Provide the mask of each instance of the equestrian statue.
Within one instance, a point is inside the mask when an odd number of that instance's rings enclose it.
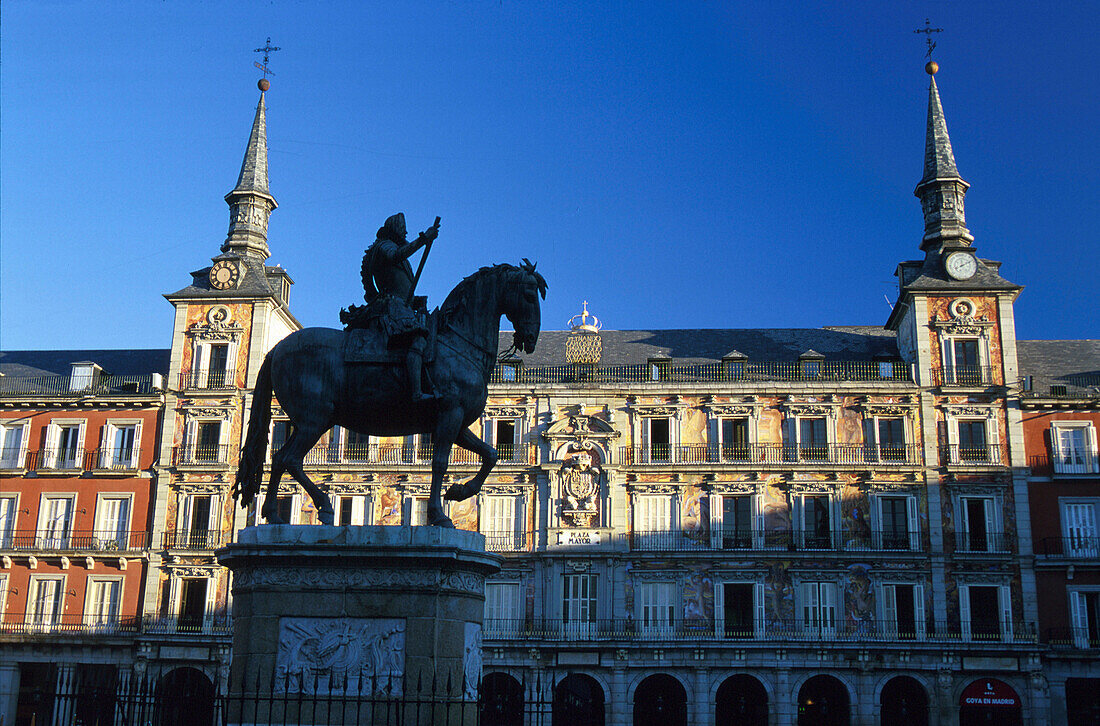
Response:
[[[261,490],[273,395],[289,418],[292,434],[272,458],[270,478],[260,513],[270,524],[282,523],[277,506],[278,484],[286,471],[312,496],[321,525],[335,522],[331,499],[304,474],[304,458],[325,432],[336,426],[372,436],[431,435],[432,477],[427,512],[429,525],[454,527],[442,508],[442,485],[453,444],[476,454],[482,464],[470,482],[454,484],[446,491],[446,499],[460,501],[476,495],[499,457],[495,449],[470,432],[469,426],[480,417],[486,404],[489,379],[496,363],[501,315],[507,317],[515,329],[511,351],[533,352],[540,332],[540,299],[545,299],[547,283],[526,258],[520,266],[501,264],[482,268],[459,282],[437,310],[427,313],[425,298],[413,296],[425,261],[438,232],[440,221],[408,243],[403,213],[388,218],[363,256],[362,273],[366,303],[340,312],[346,330],[307,328],[288,335],[268,353],[258,373],[249,423],[233,490],[242,507],[250,505]],[[408,260],[420,248],[425,249],[415,276]]]

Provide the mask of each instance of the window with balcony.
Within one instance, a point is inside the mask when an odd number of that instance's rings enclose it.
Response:
[[[828,420],[824,417],[806,417],[800,416],[787,419],[786,432],[785,459],[789,461],[824,461],[828,459]]]
[[[517,455],[520,449],[520,430],[519,419],[512,417],[507,418],[488,418],[485,427],[487,437],[486,441],[497,450],[500,461],[512,462],[517,460]]]
[[[985,419],[975,420],[958,420],[958,462],[963,463],[988,461],[989,458],[986,423]]]
[[[43,549],[65,549],[69,547],[71,535],[75,500],[75,495],[45,495],[42,499],[38,523],[37,538],[39,547]]]
[[[205,389],[213,389],[232,388],[235,384],[233,372],[236,364],[236,344],[231,342],[196,342],[194,349],[191,376],[189,382],[190,387]]]
[[[176,547],[188,549],[212,549],[220,545],[219,506],[219,496],[206,494],[181,494],[177,536],[174,543]]]
[[[95,529],[93,537],[93,545],[96,550],[111,551],[126,550],[129,546],[130,511],[131,497],[127,495],[101,495],[97,498],[95,517]]]
[[[486,549],[493,551],[511,551],[516,549],[519,542],[519,537],[517,525],[517,512],[519,505],[519,498],[514,495],[486,495],[483,500],[484,511],[481,524],[482,530],[486,537]]]
[[[1060,498],[1062,524],[1064,540],[1063,551],[1066,556],[1078,558],[1095,558],[1100,556],[1100,499],[1089,498],[1085,499],[1074,499]]]
[[[874,417],[864,420],[864,433],[866,448],[866,460],[870,462],[893,462],[906,460],[905,421],[903,417]]]
[[[915,496],[901,495],[882,495],[875,497],[875,506],[872,510],[872,530],[876,548],[890,550],[903,550],[914,551],[919,550],[919,535],[917,504]]]
[[[342,460],[348,462],[367,462],[371,460],[371,438],[369,435],[348,429],[344,429],[343,454]]]
[[[672,634],[675,622],[676,585],[672,582],[644,582],[635,584],[636,620],[642,633],[653,635]]]
[[[1072,630],[1072,639],[1075,646],[1081,648],[1100,648],[1100,589],[1094,588],[1087,589],[1076,589],[1070,592],[1070,602]]]
[[[898,583],[900,584],[882,584],[879,589],[880,617],[881,632],[890,639],[907,640],[924,640],[926,636],[926,627],[923,586],[919,584]]]
[[[177,629],[181,631],[196,631],[201,630],[206,616],[208,589],[213,584],[208,578],[181,578],[179,585],[179,601],[177,621]]]
[[[984,641],[1010,640],[1012,632],[1011,606],[1008,586],[984,585],[964,585],[959,587],[963,638],[967,640]]]
[[[14,469],[23,468],[26,460],[27,423],[5,423],[0,425],[0,469]]]
[[[746,462],[750,460],[749,432],[749,419],[745,417],[725,417],[718,420],[719,443],[720,460],[724,462]]]
[[[52,421],[47,428],[46,447],[43,457],[44,468],[51,469],[77,470],[83,467],[85,421],[56,421]]]
[[[663,463],[672,461],[672,422],[670,417],[644,417],[642,421],[642,463]]]
[[[1097,439],[1096,429],[1091,423],[1082,421],[1054,421],[1050,431],[1054,469],[1057,474],[1086,474],[1098,472]]]
[[[833,507],[832,496],[828,494],[809,494],[796,497],[795,501],[798,526],[799,544],[806,549],[830,549],[834,547],[832,522],[833,518]]]
[[[977,553],[998,551],[1002,545],[999,528],[997,525],[995,503],[993,497],[962,497],[960,503],[960,515],[959,521],[962,526],[956,537],[957,551]]]
[[[485,584],[485,623],[486,637],[505,637],[519,632],[523,624],[523,614],[521,596],[521,585],[517,582],[490,582]]]
[[[122,579],[117,577],[109,578],[100,578],[96,577],[88,579],[84,621],[86,625],[103,627],[118,623],[119,618],[122,586]]]
[[[343,495],[338,497],[336,510],[338,515],[336,521],[336,526],[358,526],[367,524],[368,500],[368,495]]]
[[[815,634],[821,637],[835,637],[837,626],[838,594],[837,584],[830,582],[802,582],[799,587],[801,622],[801,628],[804,634]]]
[[[14,494],[7,495],[0,495],[0,548],[4,549],[11,548],[14,544],[14,537],[16,521],[18,509],[18,496]]]
[[[718,538],[723,549],[749,549],[753,547],[755,534],[753,524],[757,517],[755,510],[754,496],[750,494],[739,494],[735,495],[723,495],[720,500],[720,514]],[[761,527],[757,527],[756,532],[760,531]]]
[[[27,624],[42,629],[47,629],[60,624],[63,607],[64,585],[64,576],[44,576],[32,575],[30,579],[27,615]]]
[[[963,386],[980,385],[986,382],[981,362],[981,346],[980,341],[977,337],[969,338],[952,337],[944,340],[943,347],[944,383]]]
[[[277,419],[272,422],[271,439],[271,445],[270,450],[272,455],[279,451],[287,442],[291,433],[291,425],[289,420],[281,419]]]
[[[222,437],[223,421],[219,420],[192,421],[191,428],[192,438],[191,455],[192,461],[200,463],[212,463],[224,461],[222,446]]]
[[[634,528],[635,546],[644,549],[658,549],[672,545],[674,523],[673,518],[673,495],[654,494],[636,495],[635,502],[635,515]]]
[[[590,637],[594,635],[597,615],[597,578],[596,574],[563,574],[562,621],[567,633],[578,637]]]
[[[140,423],[111,422],[103,427],[102,436],[102,441],[97,464],[101,469],[130,469],[137,468],[141,425]]]
[[[743,582],[722,582],[716,588],[716,612],[718,616],[720,637],[732,639],[748,639],[762,636],[764,628],[764,587],[763,583]]]

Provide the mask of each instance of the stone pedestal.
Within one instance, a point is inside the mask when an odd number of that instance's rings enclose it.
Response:
[[[499,570],[500,557],[485,552],[483,534],[434,527],[267,525],[241,530],[237,542],[219,550],[216,556],[233,574],[233,659],[230,680],[230,701],[263,698],[347,698],[348,694],[416,697],[417,682],[452,683],[455,694],[475,685],[480,675],[485,578]],[[293,721],[321,723],[302,714]]]

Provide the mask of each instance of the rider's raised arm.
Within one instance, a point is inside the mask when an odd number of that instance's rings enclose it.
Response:
[[[429,228],[420,234],[417,239],[410,243],[401,247],[397,254],[399,258],[406,259],[430,242],[438,237],[440,218],[437,217],[434,224]]]

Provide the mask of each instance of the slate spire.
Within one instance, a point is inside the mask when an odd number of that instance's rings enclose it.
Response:
[[[957,169],[938,89],[934,76],[939,66],[931,61],[925,68],[930,77],[924,168],[923,175],[914,192],[921,200],[925,226],[921,247],[925,250],[940,249],[946,244],[968,246],[974,239],[967,228],[965,221],[964,200],[969,184],[961,178]]]
[[[270,84],[265,80],[260,83],[261,93],[237,183],[234,189],[226,195],[225,199],[230,208],[230,225],[227,239],[221,249],[223,253],[234,252],[240,255],[259,258],[262,263],[270,254],[267,242],[267,229],[270,212],[278,206],[268,187],[265,92]]]

